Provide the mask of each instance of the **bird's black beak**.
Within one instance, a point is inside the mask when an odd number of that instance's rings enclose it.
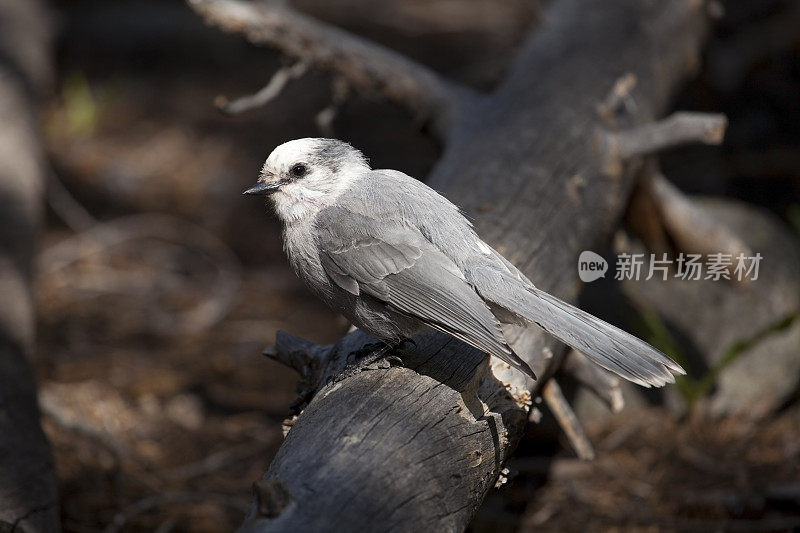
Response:
[[[243,191],[243,195],[262,195],[267,196],[279,190],[282,184],[281,182],[266,183],[262,181],[260,181],[250,188]]]

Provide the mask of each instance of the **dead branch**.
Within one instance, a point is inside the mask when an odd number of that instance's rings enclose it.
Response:
[[[585,432],[555,379],[551,378],[547,382],[542,389],[542,396],[562,429],[565,433],[573,449],[581,460],[593,460],[595,456],[594,449]]]
[[[303,61],[299,61],[292,65],[281,68],[275,72],[266,86],[254,94],[229,101],[225,96],[218,96],[214,103],[217,108],[228,114],[235,115],[261,107],[272,101],[281,93],[288,82],[292,80],[300,77],[306,73],[308,69],[308,63]]]
[[[706,254],[715,253],[730,254],[734,259],[741,254],[747,256],[752,255],[752,251],[737,234],[715,217],[699,203],[686,196],[662,175],[656,172],[645,177],[642,185],[643,193],[651,203],[660,225],[679,250],[687,253]]]
[[[437,334],[421,335],[397,350],[387,350],[386,345],[356,329],[333,345],[319,346],[283,333],[270,355],[306,370],[310,361],[320,362],[311,378],[304,381],[312,398],[293,425],[265,480],[278,480],[294,504],[286,506],[265,505],[261,495],[252,505],[242,531],[257,531],[283,523],[287,529],[324,530],[346,523],[318,509],[339,508],[347,517],[347,529],[376,524],[364,511],[380,505],[376,497],[398,511],[384,520],[407,528],[410,516],[420,516],[412,522],[420,526],[435,512],[466,512],[452,507],[475,490],[474,483],[479,481],[481,491],[490,489],[510,444],[509,437],[521,433],[530,401],[529,391],[510,389],[488,372],[485,355],[451,338]],[[340,487],[347,485],[347,497],[342,490],[316,492],[313,507],[309,507],[295,480],[305,479],[309,485],[319,476],[326,478],[334,472],[325,465],[344,464],[347,480],[358,479],[356,483],[340,481]],[[391,472],[400,472],[420,481],[414,486],[401,483],[385,483]],[[447,495],[437,488],[442,479],[448,481]],[[508,371],[506,363],[493,361],[500,373]],[[342,401],[347,404],[341,416],[326,415],[342,408]],[[342,497],[350,498],[352,502],[342,509]]]
[[[589,361],[583,354],[572,349],[567,355],[563,366],[563,370],[589,389],[608,406],[612,413],[616,413],[622,410],[624,406],[624,400],[620,386],[619,379],[615,376]]]
[[[607,148],[612,159],[619,159],[626,160],[651,154],[670,148],[684,144],[698,142],[706,144],[721,144],[728,121],[724,115],[707,113],[691,112],[677,112],[664,119],[630,129],[606,134],[608,142]]]
[[[445,134],[462,107],[476,96],[467,89],[446,81],[432,70],[388,49],[303,14],[289,6],[287,2],[273,1],[262,3],[253,3],[240,0],[187,0],[190,5],[210,23],[229,31],[242,33],[253,43],[274,46],[293,58],[344,76],[355,89],[367,94],[379,94],[410,109],[418,118],[431,121],[436,131]]]

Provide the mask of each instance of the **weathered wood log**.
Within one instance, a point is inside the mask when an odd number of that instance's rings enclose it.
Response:
[[[706,5],[700,0],[644,2],[637,0],[554,0],[542,22],[524,45],[503,83],[490,96],[465,98],[456,90],[438,126],[444,130],[445,152],[427,182],[464,208],[484,238],[524,271],[540,287],[570,301],[580,292],[574,268],[580,251],[607,241],[623,211],[642,161],[638,154],[622,154],[609,149],[619,131],[647,124],[665,112],[668,99],[678,84],[699,65],[700,47],[706,32]],[[296,419],[269,470],[256,487],[257,498],[243,527],[246,531],[301,530],[463,530],[498,477],[504,461],[521,436],[530,402],[530,382],[498,361],[481,364],[482,355],[442,335],[431,335],[395,351],[384,348],[360,332],[353,332],[333,346],[320,347],[283,335],[270,355],[303,371],[307,406]],[[208,20],[230,30],[240,30],[254,41],[275,44],[299,60],[309,60],[345,74],[354,68],[365,87],[374,79],[391,84],[392,76],[363,67],[386,55],[356,43],[358,54],[345,61],[320,59],[317,50],[344,51],[353,41],[337,32],[314,32],[313,38],[283,44],[298,33],[285,29],[273,36],[283,9],[267,3],[256,12],[239,0],[189,0]],[[563,356],[563,347],[534,328],[509,328],[507,332],[513,346],[546,379]],[[436,88],[434,95],[420,96],[430,112],[430,102],[440,102],[448,84],[433,80],[427,70],[415,81],[416,69],[401,61],[402,86]],[[624,99],[607,97],[623,85]],[[393,96],[401,101],[414,91]],[[259,16],[268,23],[255,28]]]
[[[41,93],[51,74],[48,19],[41,3],[37,1],[0,0],[0,181],[0,355],[0,531],[59,531],[58,503],[51,451],[40,426],[35,386],[27,358],[34,344],[35,328],[31,287],[33,245],[42,212],[44,191],[43,153],[37,135],[36,104],[35,95]]]

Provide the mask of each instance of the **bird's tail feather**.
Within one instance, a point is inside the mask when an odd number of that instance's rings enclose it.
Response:
[[[659,386],[674,382],[673,374],[685,374],[684,370],[670,358],[644,341],[589,314],[547,293],[530,287],[526,304],[522,310],[512,309],[540,327],[561,341],[586,355],[598,365],[644,387]]]

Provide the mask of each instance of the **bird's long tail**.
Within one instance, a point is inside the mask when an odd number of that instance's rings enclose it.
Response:
[[[533,322],[558,339],[583,353],[600,366],[644,387],[659,386],[674,382],[673,374],[685,374],[684,369],[667,356],[644,341],[581,310],[547,293],[534,288],[528,288],[529,296],[522,306],[516,305],[511,309],[516,313]]]

